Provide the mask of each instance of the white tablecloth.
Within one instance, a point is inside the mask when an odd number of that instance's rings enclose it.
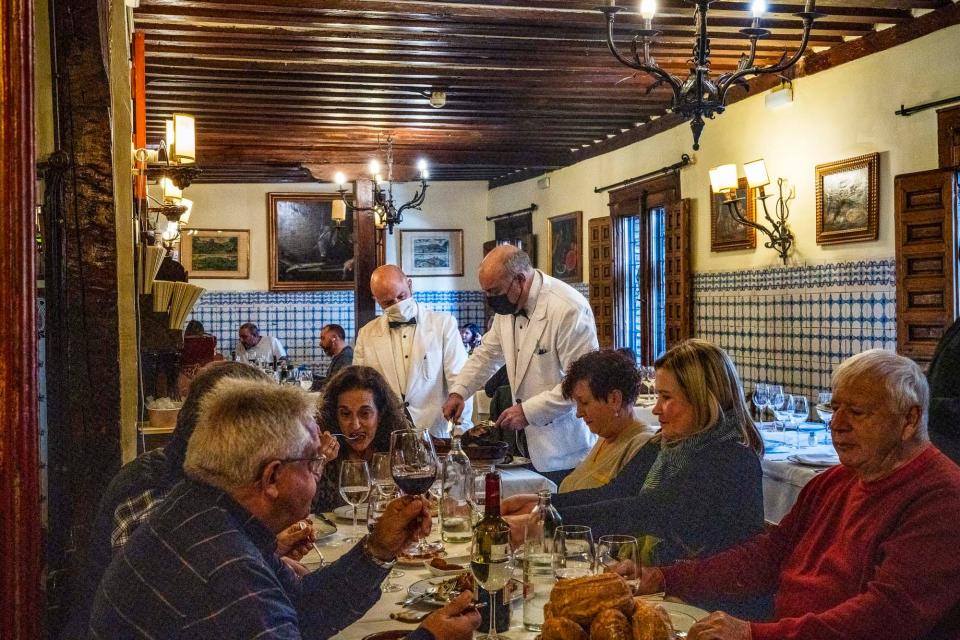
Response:
[[[501,480],[501,493],[503,498],[522,493],[535,493],[546,488],[552,493],[556,493],[558,488],[555,483],[535,471],[523,468],[517,467],[513,468],[500,468]]]
[[[802,465],[788,461],[788,457],[797,453],[833,454],[835,451],[831,444],[822,444],[824,431],[814,432],[816,443],[810,446],[808,434],[801,431],[799,439],[801,448],[775,453],[766,453],[761,462],[763,473],[764,515],[767,522],[778,523],[792,507],[805,484],[827,468]],[[786,445],[793,447],[797,442],[797,432],[775,432],[763,431],[762,435],[768,448],[774,445]]]

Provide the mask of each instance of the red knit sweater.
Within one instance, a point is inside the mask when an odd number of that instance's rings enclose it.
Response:
[[[862,482],[854,472],[842,466],[832,468],[806,484],[794,507],[776,528],[733,549],[701,561],[684,562],[663,569],[668,593],[690,598],[735,597],[775,592],[775,622],[751,623],[753,639],[854,640],[960,638],[960,468],[931,445],[912,461],[880,481]]]

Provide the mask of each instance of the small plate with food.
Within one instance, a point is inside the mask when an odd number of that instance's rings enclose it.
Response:
[[[398,564],[405,566],[423,566],[424,563],[435,559],[444,557],[446,553],[442,546],[433,546],[421,552],[407,550],[399,554],[396,559]]]

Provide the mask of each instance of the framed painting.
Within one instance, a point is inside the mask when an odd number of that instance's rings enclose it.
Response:
[[[401,268],[408,277],[463,276],[464,271],[463,248],[463,229],[401,230],[399,256]]]
[[[879,226],[879,153],[873,153],[831,163],[816,166],[816,240],[818,244],[833,244],[877,239]]]
[[[756,248],[756,229],[740,223],[733,216],[729,207],[724,204],[724,195],[710,191],[711,247],[711,251],[716,252]],[[741,177],[738,181],[737,197],[744,204],[740,205],[746,219],[752,221],[756,221],[756,190],[748,188],[746,177]]]
[[[184,229],[181,236],[180,256],[182,265],[192,278],[231,279],[248,279],[249,273],[250,231],[230,229]]]
[[[300,291],[334,289],[352,289],[354,279],[353,214],[348,208],[345,221],[339,224],[332,221],[332,202],[340,197],[337,193],[318,194],[306,193],[268,193],[267,212],[268,216],[269,286],[270,291]]]
[[[566,282],[573,283],[582,281],[582,211],[578,211],[556,216],[549,218],[548,223],[550,255],[550,275]]]

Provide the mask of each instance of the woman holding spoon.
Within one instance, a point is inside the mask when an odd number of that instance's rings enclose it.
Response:
[[[327,464],[318,486],[313,508],[315,512],[322,513],[346,504],[340,492],[340,468],[344,460],[373,462],[374,453],[390,451],[390,431],[407,428],[407,422],[400,403],[381,374],[372,368],[363,366],[351,366],[340,371],[327,382],[319,410],[318,423],[322,428],[337,434],[342,446],[338,459]]]

